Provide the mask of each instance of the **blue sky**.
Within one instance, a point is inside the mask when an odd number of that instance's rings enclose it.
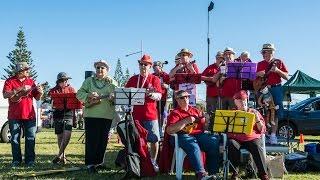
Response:
[[[60,0],[50,1],[41,1],[31,0],[25,1],[12,0],[8,1],[0,1],[0,55],[1,69],[0,74],[5,73],[2,69],[10,63],[6,57],[14,47],[19,26],[23,26],[28,45],[28,49],[32,51],[32,56],[39,76],[38,82],[47,81],[53,86],[58,72],[64,71],[70,74],[73,78],[71,82],[77,89],[84,80],[84,70],[93,70],[92,63],[97,59],[104,58],[109,62],[112,68],[110,74],[113,76],[117,58],[120,58],[124,69],[128,67],[131,74],[138,72],[137,60],[140,55],[133,55],[126,58],[126,54],[140,50],[140,42],[143,41],[143,51],[149,54],[156,60],[166,60],[170,62],[165,68],[168,72],[173,66],[173,58],[180,49],[185,47],[191,50],[201,70],[204,70],[207,65],[207,7],[210,0],[166,0],[158,1],[146,0],[88,1],[74,0],[64,1]],[[266,1],[258,0],[216,0],[214,10],[210,13],[211,63],[217,50],[221,50],[228,46],[233,47],[238,54],[245,50],[250,52],[254,61],[261,60],[260,50],[263,43],[269,42],[274,43],[277,49],[276,56],[283,59],[292,74],[299,69],[316,78],[320,79],[318,64],[318,53],[320,49],[319,33],[320,1],[314,0],[301,1],[295,0],[270,0]],[[201,94],[204,90],[199,90]]]

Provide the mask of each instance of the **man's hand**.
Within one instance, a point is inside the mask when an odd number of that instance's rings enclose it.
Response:
[[[95,99],[99,97],[99,94],[96,92],[91,92],[88,96],[89,99]]]
[[[265,71],[260,71],[256,73],[257,76],[262,77],[265,75]]]

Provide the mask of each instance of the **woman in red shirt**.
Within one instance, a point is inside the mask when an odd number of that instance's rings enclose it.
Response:
[[[240,159],[240,149],[243,148],[247,149],[251,153],[258,170],[258,174],[259,178],[265,180],[269,179],[267,173],[265,158],[261,144],[262,143],[261,138],[262,134],[264,134],[266,129],[264,119],[258,111],[254,109],[248,108],[247,103],[248,96],[246,91],[242,90],[237,93],[233,97],[235,105],[237,109],[255,114],[255,122],[252,134],[248,135],[244,134],[238,134],[228,133],[229,140],[229,144],[228,149],[229,150],[228,157],[232,164],[235,168],[239,165]],[[231,169],[234,171],[231,179],[236,179],[238,175],[234,169]]]

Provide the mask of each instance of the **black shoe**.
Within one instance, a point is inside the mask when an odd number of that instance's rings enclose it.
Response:
[[[94,167],[96,166],[90,166],[90,168],[89,166],[87,170],[89,174],[93,174],[98,172],[96,168]]]
[[[17,161],[15,161],[11,163],[11,168],[14,169],[20,166],[21,164],[21,162]]]
[[[26,163],[26,167],[29,168],[34,168],[35,166],[35,165],[34,161],[30,161]]]
[[[66,159],[64,158],[62,159],[58,157],[55,157],[52,161],[53,164],[66,164]]]

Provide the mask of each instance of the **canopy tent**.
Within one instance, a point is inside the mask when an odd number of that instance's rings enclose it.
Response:
[[[316,95],[320,93],[320,81],[315,79],[311,77],[299,70],[297,70],[294,74],[287,82],[283,84],[283,91],[285,95],[288,95],[292,93],[297,94],[310,94],[311,97]]]

